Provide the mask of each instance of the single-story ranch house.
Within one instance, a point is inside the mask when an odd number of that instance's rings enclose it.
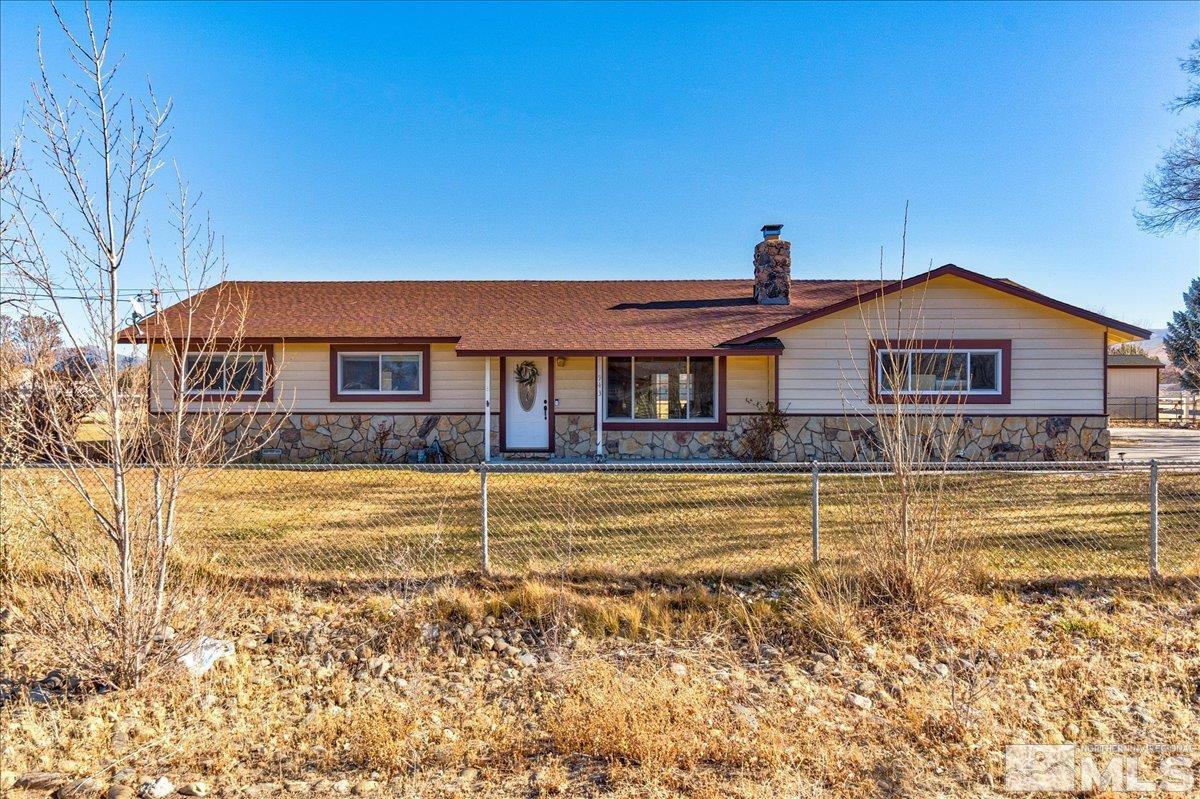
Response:
[[[775,435],[777,459],[790,461],[871,459],[873,414],[899,402],[906,413],[931,415],[951,402],[966,424],[955,457],[974,460],[1103,459],[1107,457],[1106,354],[1111,345],[1148,338],[1148,331],[1051,298],[1007,280],[991,278],[951,264],[897,281],[793,279],[789,244],[771,224],[755,248],[753,279],[706,280],[352,281],[227,281],[142,321],[135,338],[149,344],[152,413],[170,411],[183,391],[190,411],[202,413],[225,391],[244,391],[235,423],[253,431],[263,418],[283,419],[281,428],[264,446],[285,461],[413,460],[441,452],[459,463],[529,452],[557,458],[591,457],[661,459],[731,457],[748,420],[772,403],[785,415],[786,431]],[[179,332],[190,315],[191,341],[206,340],[223,352],[180,355]],[[246,304],[244,322],[216,309],[233,292]],[[192,373],[217,377],[188,394]],[[884,371],[881,351],[899,368]],[[217,360],[236,361],[237,369],[222,369]]]

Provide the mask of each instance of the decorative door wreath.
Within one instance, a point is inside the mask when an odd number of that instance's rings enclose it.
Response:
[[[532,410],[536,394],[538,379],[541,373],[537,365],[531,361],[525,361],[517,365],[514,371],[514,377],[517,383],[518,391],[518,397],[521,407],[527,412]]]

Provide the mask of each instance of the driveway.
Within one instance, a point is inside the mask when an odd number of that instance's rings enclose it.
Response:
[[[1115,461],[1123,451],[1126,460],[1146,460],[1150,459],[1169,460],[1200,460],[1200,430],[1187,429],[1137,427],[1115,427],[1110,427],[1111,443],[1111,459]]]

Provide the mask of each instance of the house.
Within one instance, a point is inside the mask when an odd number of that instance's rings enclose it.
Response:
[[[873,455],[874,413],[895,405],[912,414],[936,414],[949,402],[965,424],[954,457],[972,459],[1107,458],[1106,355],[1111,345],[1147,338],[1149,331],[1053,299],[1017,284],[949,264],[899,281],[797,278],[780,225],[769,225],[753,251],[753,278],[724,280],[334,281],[231,281],[216,285],[142,322],[136,338],[150,343],[152,413],[169,412],[182,397],[189,412],[203,413],[227,391],[243,391],[234,407],[258,413],[229,421],[254,433],[266,418],[282,418],[282,428],[266,444],[288,460],[409,460],[440,451],[463,463],[526,452],[561,458],[719,458],[732,456],[748,421],[772,403],[785,414],[786,432],[775,435],[777,459],[789,461],[870,459]],[[185,328],[225,352],[177,357]],[[244,322],[221,307],[233,295],[245,302]],[[189,391],[190,374],[216,376],[200,393]],[[884,361],[903,366],[900,376],[884,369]]]
[[[1109,354],[1107,361],[1106,393],[1109,415],[1115,419],[1145,420],[1158,421],[1159,397],[1162,370],[1166,366],[1156,358],[1140,354]]]

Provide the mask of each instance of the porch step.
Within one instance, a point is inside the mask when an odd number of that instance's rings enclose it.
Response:
[[[547,462],[551,460],[553,454],[546,452],[505,452],[501,454],[501,460],[509,462]]]

